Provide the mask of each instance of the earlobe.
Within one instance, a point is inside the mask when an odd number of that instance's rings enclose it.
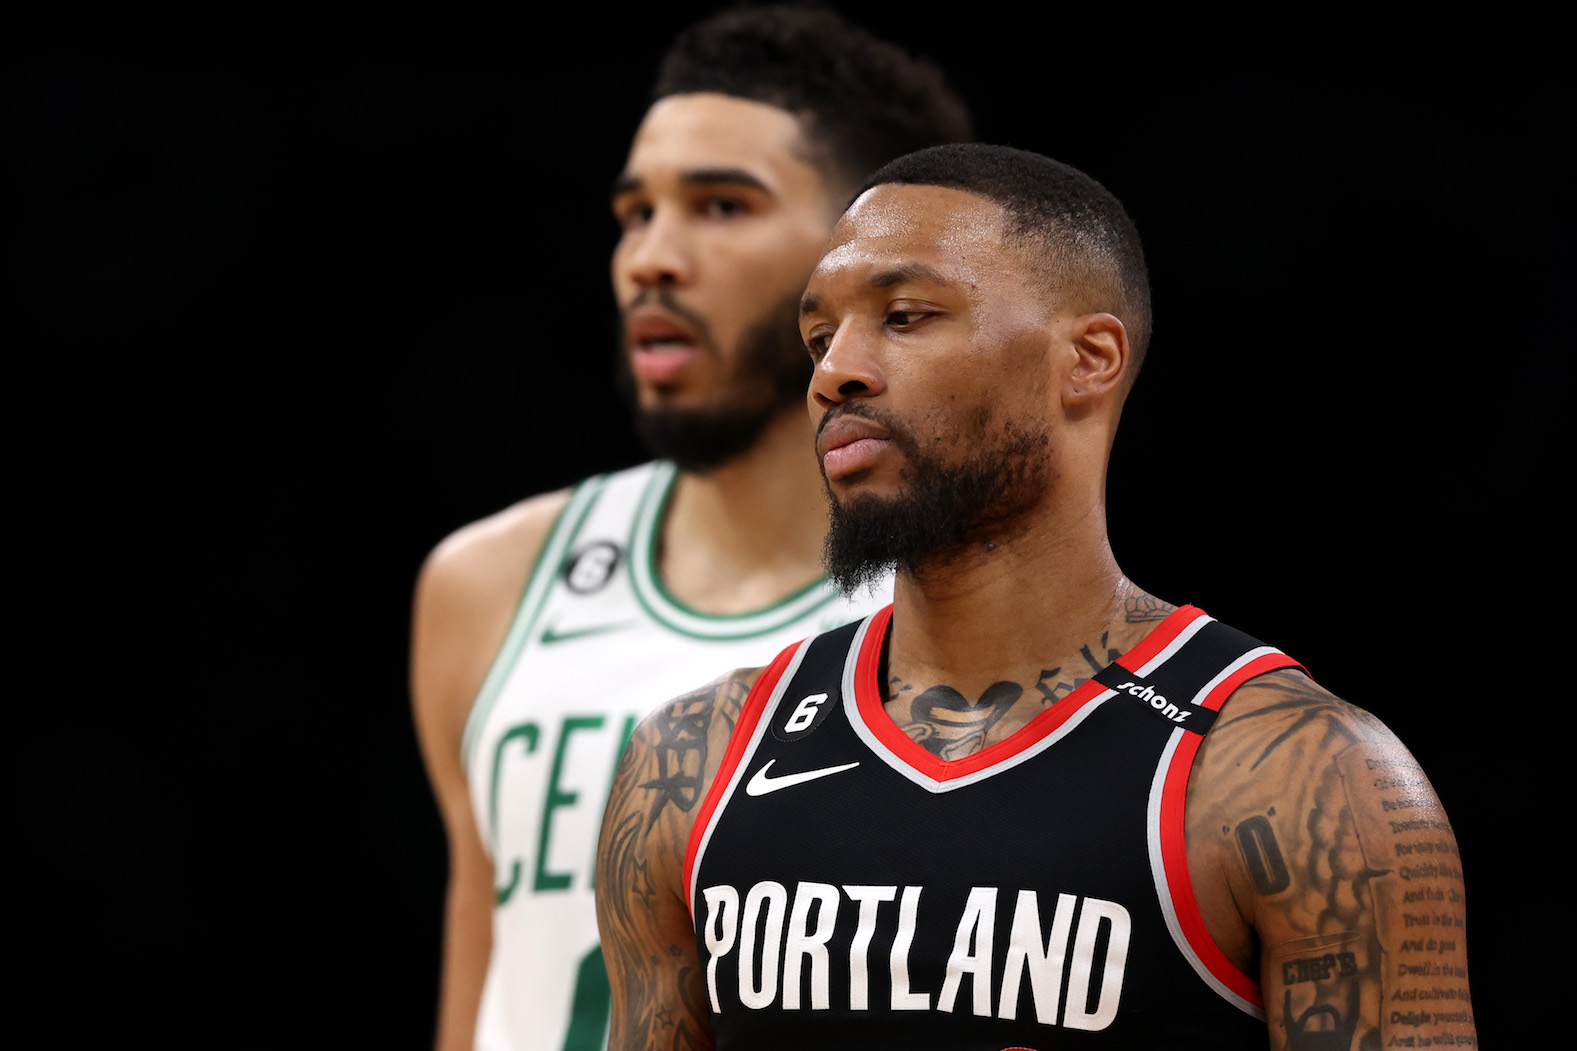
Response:
[[[1074,356],[1073,366],[1064,384],[1064,403],[1070,406],[1092,400],[1120,389],[1129,361],[1129,347],[1125,326],[1115,315],[1103,312],[1081,315],[1072,319],[1069,340]]]

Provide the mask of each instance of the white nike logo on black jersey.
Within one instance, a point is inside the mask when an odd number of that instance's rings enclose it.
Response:
[[[769,777],[768,772],[775,762],[775,759],[767,762],[751,779],[746,786],[746,793],[753,797],[764,795],[780,789],[790,787],[856,767],[859,762],[783,775],[778,777]]]

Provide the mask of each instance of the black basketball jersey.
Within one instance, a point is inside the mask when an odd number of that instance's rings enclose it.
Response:
[[[884,710],[879,671],[891,606],[863,621],[807,640],[782,652],[753,688],[691,836],[684,874],[718,1048],[1003,1049],[1098,1048],[1264,1048],[1267,1036],[1257,980],[1235,969],[1209,938],[1191,890],[1185,859],[1183,804],[1192,759],[1223,701],[1247,679],[1297,663],[1190,606],[1176,611],[1128,653],[1009,737],[963,759],[943,760],[903,733]]]

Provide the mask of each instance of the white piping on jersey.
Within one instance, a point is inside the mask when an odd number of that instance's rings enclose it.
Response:
[[[1215,689],[1250,663],[1267,656],[1280,655],[1282,651],[1272,646],[1262,646],[1248,652],[1226,667],[1201,689],[1194,699],[1196,705],[1209,696]]]
[[[764,705],[751,737],[712,812],[698,844],[694,862],[688,874],[691,889],[689,906],[692,916],[696,915],[696,896],[699,885],[699,872],[711,837],[718,821],[724,813],[735,791],[739,786],[760,742],[770,726],[776,710],[802,662],[812,640],[807,638],[799,643],[792,657],[780,675]]]
[[[1200,957],[1184,933],[1176,913],[1174,894],[1165,872],[1162,844],[1161,812],[1164,787],[1175,754],[1187,731],[1177,727],[1166,745],[1153,778],[1147,809],[1148,844],[1152,873],[1160,906],[1169,932],[1182,955],[1203,981],[1229,1003],[1253,1017],[1263,1021],[1266,1016],[1263,1007],[1245,999],[1223,983]],[[1206,700],[1215,689],[1250,663],[1265,656],[1282,652],[1272,647],[1259,647],[1239,657],[1208,682],[1192,699],[1196,706]],[[1213,619],[1201,616],[1200,621]]]
[[[1180,650],[1195,634],[1208,624],[1214,622],[1214,618],[1206,614],[1199,614],[1187,625],[1165,646],[1140,668],[1135,670],[1135,674],[1148,677],[1152,674],[1154,669],[1158,667]]]
[[[641,487],[631,519],[621,573],[625,573],[637,605],[658,623],[673,631],[703,639],[726,640],[749,638],[776,631],[841,597],[838,591],[825,576],[780,601],[763,608],[735,614],[706,615],[687,609],[669,594],[656,574],[655,555],[664,509],[678,470],[670,461],[655,461],[624,471],[592,476],[576,486],[538,555],[505,638],[468,713],[461,744],[462,767],[469,769],[483,726],[526,645],[534,638],[541,615],[559,581],[559,573],[600,499],[616,484],[623,487],[629,477],[643,470],[647,477],[633,479]],[[623,488],[614,488],[615,497],[622,499]]]
[[[939,794],[965,788],[1030,760],[1063,739],[1111,697],[1115,696],[1115,691],[1105,690],[1084,704],[1062,725],[1042,739],[987,767],[969,774],[945,780],[937,780],[917,769],[887,748],[864,721],[856,697],[855,670],[864,640],[874,618],[874,613],[863,621],[856,633],[845,660],[842,686],[844,711],[853,730],[875,756],[892,769],[916,785],[934,794]]]
[[[567,504],[560,513],[546,542],[537,557],[508,632],[470,709],[462,734],[461,751],[462,769],[468,770],[485,721],[497,701],[521,651],[532,634],[540,614],[556,581],[558,568],[562,563],[588,512],[608,482],[608,475],[600,475],[586,480],[575,488]],[[491,830],[483,829],[484,843],[491,838]]]
[[[653,619],[675,631],[704,638],[742,638],[774,631],[790,621],[799,619],[840,596],[840,592],[824,575],[795,593],[763,609],[737,614],[708,615],[687,608],[669,593],[659,577],[656,564],[661,522],[678,472],[671,462],[659,461],[648,480],[636,508],[627,557],[628,576],[637,602]]]

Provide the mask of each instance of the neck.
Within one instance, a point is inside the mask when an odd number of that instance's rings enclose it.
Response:
[[[706,473],[685,472],[678,477],[662,526],[660,572],[665,585],[675,597],[697,611],[719,614],[738,613],[767,606],[806,586],[821,575],[821,549],[827,521],[826,495],[813,452],[813,428],[806,414],[796,407],[777,416],[749,451]]]
[[[1040,671],[1080,661],[1082,654],[1092,653],[1104,667],[1107,649],[1125,650],[1145,632],[1153,619],[1147,597],[1126,579],[1113,556],[1106,531],[1104,502],[1097,484],[1083,500],[1072,499],[1065,489],[1047,503],[1058,510],[1033,513],[1034,525],[1007,539],[957,552],[943,564],[900,574],[895,583],[893,624],[889,652],[890,665],[909,682],[946,683],[973,697],[1003,678],[1034,682]],[[1142,619],[1131,616],[1135,605],[1146,612]]]

